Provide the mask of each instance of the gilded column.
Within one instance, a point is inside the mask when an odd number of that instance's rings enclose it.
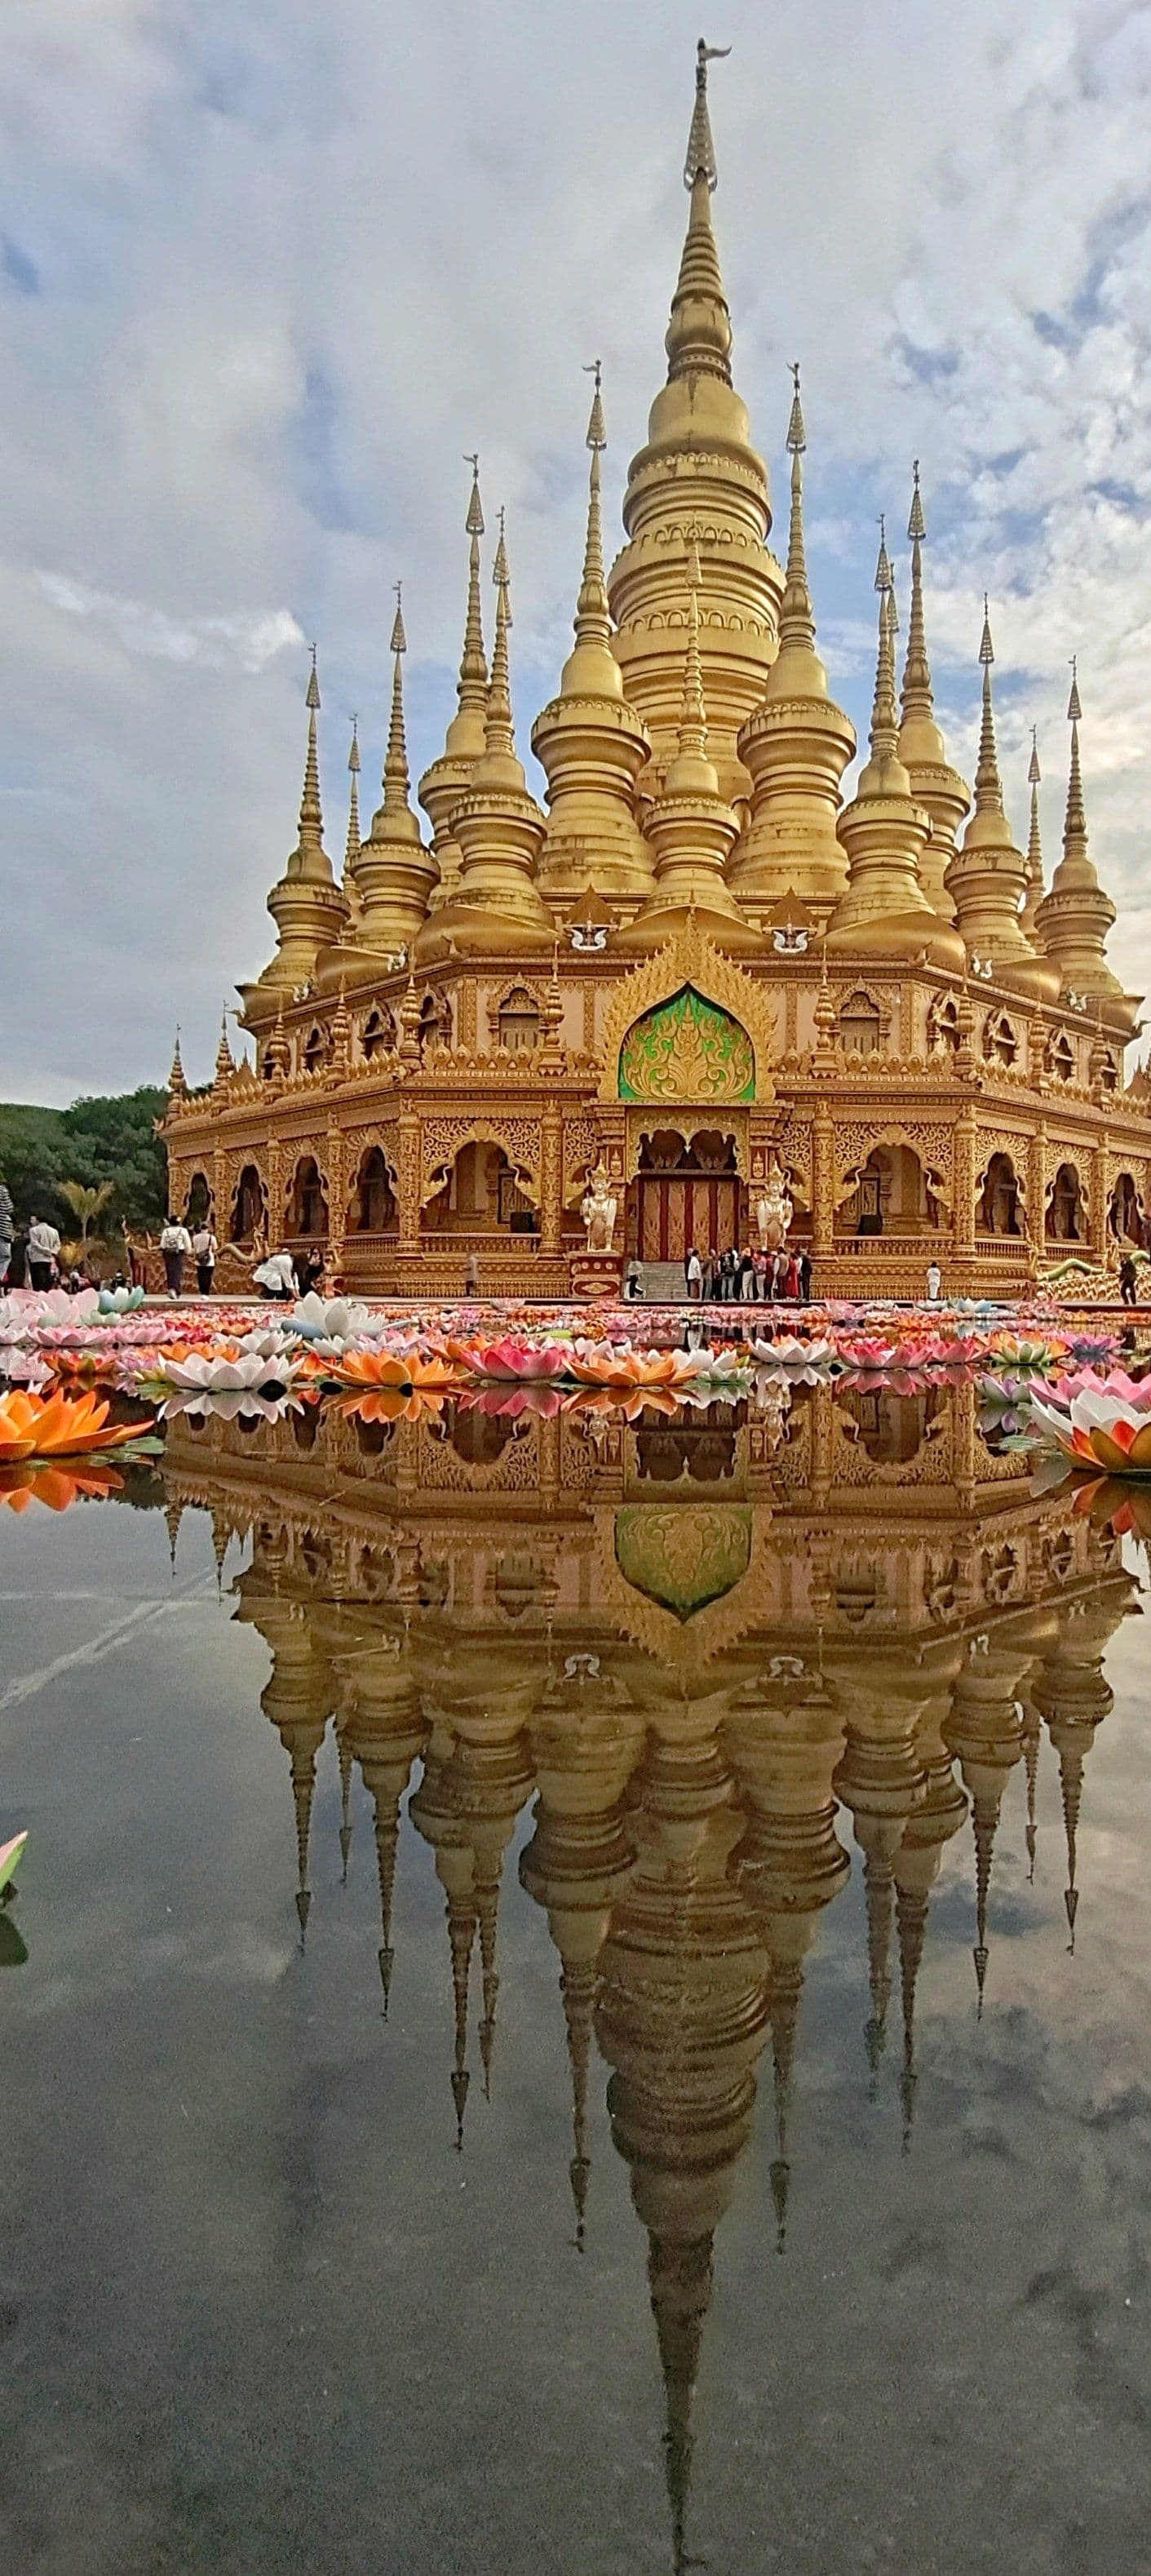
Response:
[[[227,1155],[222,1141],[218,1134],[213,1144],[212,1169],[213,1212],[214,1227],[218,1237],[223,1241],[228,1233],[230,1211],[227,1204]]]
[[[401,1255],[418,1255],[420,1236],[420,1195],[421,1173],[420,1162],[421,1124],[417,1111],[406,1108],[401,1110],[397,1125],[398,1205],[398,1250]]]
[[[474,979],[469,977],[464,980],[458,989],[458,1011],[456,1031],[457,1043],[460,1049],[474,1054],[477,1046],[477,988]]]
[[[969,1107],[962,1110],[956,1124],[954,1143],[954,1218],[956,1255],[962,1259],[973,1259],[975,1251],[976,1122],[974,1109]]]
[[[1044,1235],[1046,1151],[1048,1140],[1046,1125],[1042,1120],[1030,1139],[1028,1162],[1027,1229],[1033,1252],[1038,1253],[1042,1250]]]
[[[559,1258],[561,1245],[562,1209],[562,1114],[558,1101],[552,1097],[545,1103],[541,1120],[540,1195],[541,1254],[544,1259]]]
[[[812,1255],[815,1261],[831,1257],[834,1245],[835,1187],[834,1132],[830,1109],[823,1102],[815,1110],[812,1135]]]
[[[285,1203],[284,1148],[281,1138],[273,1134],[268,1139],[266,1162],[268,1197],[268,1225],[269,1245],[273,1250],[282,1237],[285,1224]]]
[[[1109,1149],[1108,1131],[1103,1130],[1091,1152],[1089,1185],[1090,1245],[1095,1258],[1102,1263],[1106,1263],[1107,1249],[1106,1213],[1107,1209],[1107,1172]]]
[[[342,1131],[333,1124],[327,1130],[327,1162],[329,1218],[328,1265],[334,1279],[342,1268],[346,1225],[345,1143]]]

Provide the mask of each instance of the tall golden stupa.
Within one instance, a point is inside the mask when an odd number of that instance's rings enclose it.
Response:
[[[511,546],[500,515],[490,660],[481,607],[483,513],[477,462],[467,509],[468,578],[457,709],[417,791],[431,837],[413,807],[404,729],[402,612],[393,627],[394,681],[381,804],[361,834],[356,737],[343,871],[325,850],[316,744],[320,692],[312,668],[299,837],[268,897],[278,946],[260,977],[239,987],[256,1063],[235,1065],[224,1034],[210,1092],[190,1096],[177,1049],[165,1127],[174,1207],[212,1210],[218,1237],[240,1255],[220,1285],[238,1284],[254,1240],[325,1245],[330,1273],[360,1290],[457,1292],[475,1259],[486,1291],[561,1296],[586,1277],[583,1205],[596,1172],[600,1285],[635,1254],[654,1293],[669,1288],[686,1250],[754,1240],[763,1188],[778,1161],[821,1294],[918,1293],[933,1255],[950,1290],[1014,1292],[1069,1256],[1099,1266],[1141,1239],[1151,1173],[1147,1084],[1123,1065],[1138,1013],[1104,956],[1115,913],[1089,855],[1074,680],[1064,854],[1045,885],[1032,758],[1030,836],[1022,849],[1007,822],[996,743],[990,619],[981,638],[982,718],[974,793],[952,766],[934,714],[923,578],[926,519],[916,466],[909,517],[910,595],[901,688],[893,565],[880,543],[875,691],[867,758],[846,804],[840,786],[857,745],[819,657],[804,545],[805,426],[797,367],[787,432],[791,508],[785,569],[770,549],[769,479],[732,377],[732,330],[711,215],[717,170],[701,41],[684,174],[690,211],[666,337],[668,372],[627,475],[623,548],[605,573],[600,489],[605,423],[598,368],[589,424],[590,489],[572,649],[530,738],[547,780],[546,812],[527,787],[511,713]]]

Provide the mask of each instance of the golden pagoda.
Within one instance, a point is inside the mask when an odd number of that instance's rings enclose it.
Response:
[[[1144,1082],[1125,1078],[1138,1009],[1104,954],[1115,911],[1088,852],[1076,677],[1063,856],[1044,891],[1034,747],[1027,851],[1012,838],[996,744],[990,615],[980,645],[984,704],[973,802],[938,726],[928,648],[927,513],[918,461],[912,472],[908,646],[897,688],[896,566],[880,541],[875,691],[867,758],[848,787],[856,739],[820,655],[805,536],[805,471],[820,470],[795,364],[783,432],[791,485],[786,567],[772,553],[769,481],[733,371],[733,329],[712,215],[719,173],[708,90],[713,50],[699,44],[684,173],[689,212],[666,334],[667,373],[626,476],[622,550],[605,566],[603,371],[593,361],[586,527],[571,651],[529,733],[548,785],[542,806],[525,779],[512,701],[511,530],[500,512],[490,662],[482,618],[485,526],[477,456],[468,457],[466,597],[456,707],[417,791],[430,834],[411,799],[402,670],[419,603],[397,604],[382,802],[361,838],[356,727],[343,874],[324,850],[315,662],[307,683],[307,753],[297,841],[269,896],[276,952],[239,990],[255,1063],[220,1052],[209,1090],[191,1090],[177,1061],[164,1126],[173,1207],[209,1207],[221,1245],[220,1289],[246,1286],[255,1242],[324,1244],[330,1279],[360,1291],[452,1295],[478,1265],[484,1292],[560,1298],[590,1285],[582,1208],[593,1171],[616,1214],[593,1269],[602,1290],[636,1257],[651,1295],[674,1293],[687,1247],[754,1241],[766,1174],[778,1162],[795,1204],[792,1244],[810,1253],[816,1294],[919,1294],[933,1258],[950,1293],[1023,1293],[1071,1254],[1102,1277],[1141,1231],[1151,1189],[1151,1128]]]

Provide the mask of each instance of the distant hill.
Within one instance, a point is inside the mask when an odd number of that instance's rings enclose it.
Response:
[[[25,1225],[35,1213],[49,1217],[65,1235],[76,1235],[77,1221],[57,1185],[64,1180],[93,1186],[111,1181],[114,1193],[101,1220],[101,1229],[117,1234],[122,1222],[155,1226],[166,1214],[166,1165],[163,1150],[152,1131],[154,1121],[164,1115],[167,1094],[160,1087],[144,1086],[126,1095],[81,1097],[63,1111],[31,1104],[0,1104],[0,1174],[11,1192],[17,1221]]]

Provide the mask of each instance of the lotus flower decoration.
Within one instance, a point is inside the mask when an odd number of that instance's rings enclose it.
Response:
[[[1050,1390],[1033,1385],[1030,1390],[1031,1417],[1041,1434],[1073,1464],[1118,1477],[1151,1477],[1151,1384],[1136,1384],[1120,1371],[1112,1381],[1098,1380],[1068,1393],[1067,1384]]]
[[[26,1460],[81,1456],[108,1451],[140,1438],[140,1424],[114,1425],[109,1422],[110,1403],[88,1393],[74,1398],[59,1394],[46,1398],[32,1392],[15,1389],[0,1398],[0,1467],[20,1465]]]

